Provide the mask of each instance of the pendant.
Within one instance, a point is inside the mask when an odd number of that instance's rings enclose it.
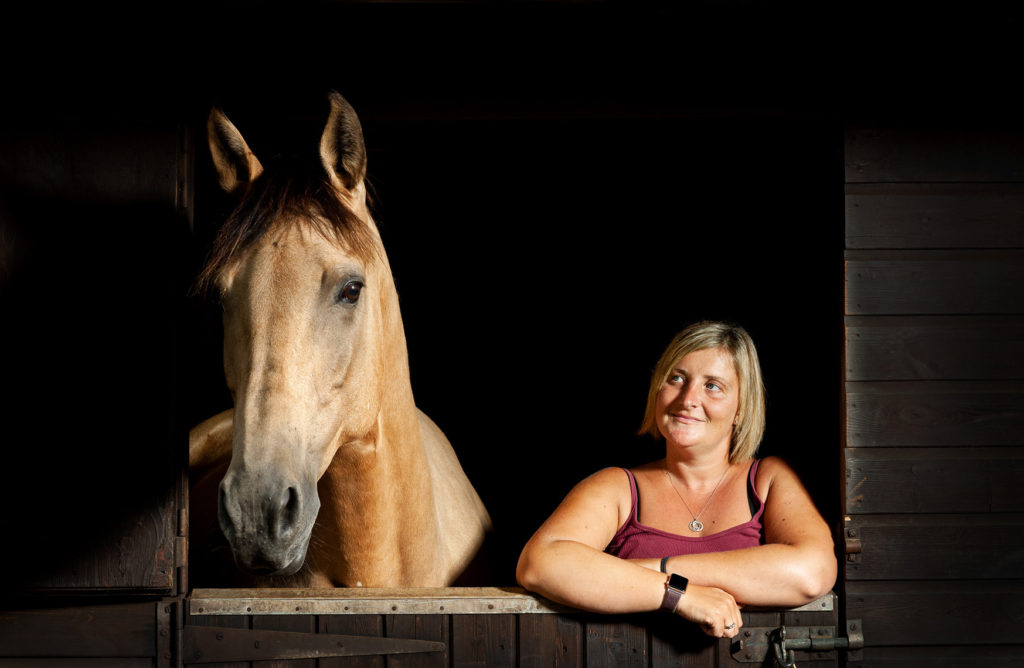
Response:
[[[688,526],[690,530],[696,533],[703,531],[703,524],[699,520],[695,519],[690,522]]]

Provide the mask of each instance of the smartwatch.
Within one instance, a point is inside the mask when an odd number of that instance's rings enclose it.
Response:
[[[666,581],[666,588],[663,600],[659,610],[674,613],[680,599],[685,593],[688,583],[688,579],[678,574],[672,574]]]

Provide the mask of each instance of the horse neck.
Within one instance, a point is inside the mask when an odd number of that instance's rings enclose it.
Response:
[[[335,578],[351,585],[358,581],[365,585],[375,582],[396,584],[411,577],[423,582],[421,570],[434,568],[431,556],[439,550],[429,468],[410,382],[407,348],[397,294],[385,256],[382,265],[386,278],[381,283],[382,355],[384,364],[379,413],[374,431],[356,448],[341,446],[320,483],[339,496],[336,515],[324,518],[338,534],[346,559],[348,572]]]

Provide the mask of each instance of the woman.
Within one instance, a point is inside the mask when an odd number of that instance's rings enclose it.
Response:
[[[794,472],[778,458],[753,459],[764,430],[765,398],[757,354],[749,335],[741,327],[706,321],[690,326],[675,337],[663,354],[653,374],[641,432],[665,439],[665,458],[630,470],[608,467],[579,483],[525,545],[517,567],[517,581],[525,588],[553,600],[593,612],[620,613],[667,610],[701,625],[706,634],[734,638],[742,625],[740,605],[798,606],[824,595],[835,582],[837,566],[830,531]]]

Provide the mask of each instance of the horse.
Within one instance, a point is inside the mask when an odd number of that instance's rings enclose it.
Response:
[[[191,552],[214,573],[218,539],[229,546],[233,563],[230,586],[320,587],[443,586],[459,582],[492,529],[490,517],[442,430],[414,404],[404,328],[391,269],[367,200],[366,153],[361,125],[351,105],[337,92],[329,92],[330,111],[319,144],[319,160],[261,164],[236,127],[217,106],[211,110],[207,124],[209,147],[221,188],[239,198],[237,207],[220,229],[197,283],[202,290],[217,290],[223,307],[225,376],[234,406],[190,429]]]

